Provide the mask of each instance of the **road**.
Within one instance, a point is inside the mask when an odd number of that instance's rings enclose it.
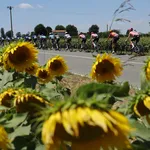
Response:
[[[83,75],[89,76],[89,72],[90,74],[92,64],[95,58],[93,57],[91,53],[77,52],[64,52],[44,50],[39,50],[39,61],[41,65],[45,64],[47,60],[51,57],[58,55],[60,55],[64,57],[67,62],[69,69],[70,72],[78,74]],[[123,75],[116,80],[121,81],[119,82],[129,81],[132,86],[140,87],[140,72],[144,64],[145,63],[143,63],[146,58],[147,57],[143,56],[131,58],[131,56],[127,55],[116,55],[116,57],[120,58],[124,65]]]

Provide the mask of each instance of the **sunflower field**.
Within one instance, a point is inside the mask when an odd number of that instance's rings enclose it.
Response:
[[[42,67],[38,62],[38,51],[30,42],[18,41],[20,42],[15,42],[1,49],[0,54],[0,109],[0,149],[3,150],[133,150],[150,150],[150,58],[147,59],[141,71],[141,89],[134,89],[134,92],[131,92],[131,87],[129,82],[119,83],[115,81],[117,77],[121,76],[123,69],[120,59],[114,57],[109,54],[97,55],[95,60],[91,66],[91,71],[90,76],[93,81],[80,86],[73,92],[61,84],[60,83],[68,71],[67,63],[62,56],[57,56],[50,58]]]

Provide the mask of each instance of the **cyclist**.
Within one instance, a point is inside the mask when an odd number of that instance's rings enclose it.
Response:
[[[54,48],[55,40],[55,35],[51,32],[49,35],[50,41],[51,39],[52,49]]]
[[[135,48],[134,47],[134,43],[133,42],[134,40],[136,44],[137,46],[137,44],[140,40],[140,36],[138,32],[135,30],[132,29],[134,28],[132,28],[128,29],[128,31],[129,33],[127,39],[125,41],[129,40],[130,41],[131,49]]]
[[[119,39],[119,34],[112,30],[111,31],[110,29],[109,34],[107,41],[108,40],[111,38],[112,38],[111,42],[111,46],[113,50],[112,53],[115,53],[116,51],[116,45]]]
[[[91,36],[90,39],[92,42],[93,47],[96,48],[97,46],[98,40],[99,42],[99,37],[97,33],[91,32]]]
[[[34,33],[32,36],[32,41],[35,46],[36,46],[37,42],[37,37]]]
[[[5,41],[4,43],[5,40],[2,36],[1,41],[1,45],[4,46],[4,45]]]
[[[45,48],[46,44],[46,36],[42,34],[41,36],[40,34],[40,46],[41,48]]]
[[[55,34],[56,46],[57,49],[59,49],[59,45],[60,37],[56,32]]]
[[[65,32],[64,38],[65,38],[67,46],[66,49],[67,51],[69,49],[69,45],[71,45],[71,41],[72,39],[71,35],[67,32]]]
[[[9,45],[11,41],[10,37],[7,36],[6,39],[7,43],[9,43]]]
[[[81,49],[84,47],[82,46],[86,44],[86,38],[85,33],[84,35],[81,31],[79,34],[79,38],[81,39]]]

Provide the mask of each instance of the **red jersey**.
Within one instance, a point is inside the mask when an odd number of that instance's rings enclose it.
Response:
[[[109,38],[118,37],[119,36],[116,32],[112,32],[109,34]]]

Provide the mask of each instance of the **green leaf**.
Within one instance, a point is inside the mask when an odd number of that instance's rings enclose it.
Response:
[[[26,126],[22,126],[24,125],[18,127],[14,130],[15,131],[9,134],[10,139],[14,139],[19,136],[25,136],[30,134],[31,126],[30,125]]]
[[[109,94],[107,93],[111,94],[116,97],[124,97],[129,95],[129,92],[130,88],[128,82],[124,82],[126,83],[123,83],[123,85],[114,85],[103,83],[90,83],[82,86],[78,88],[76,92],[76,96],[78,96],[83,99],[91,98],[92,97],[95,95],[104,94],[104,93]]]
[[[24,81],[24,85],[25,87],[35,89],[36,87],[37,82],[37,78],[34,76],[28,76],[30,77],[25,77]]]
[[[20,114],[15,114],[13,115],[13,119],[7,122],[6,128],[7,127],[17,127],[20,123],[24,122],[27,117],[27,113],[24,113]]]
[[[0,76],[0,80],[1,78],[0,83],[0,88],[3,88],[5,86],[6,87],[14,85],[13,84],[12,80],[13,82],[13,72],[9,72],[5,70],[2,75],[1,73]]]
[[[32,138],[32,136],[28,135],[24,136],[17,136],[13,141],[13,145],[14,143],[15,150],[27,150],[27,148],[31,142]],[[33,148],[32,150],[34,150]]]
[[[150,128],[146,127],[143,123],[136,120],[132,120],[134,119],[130,120],[131,125],[134,129],[135,127],[135,131],[132,132],[132,137],[139,137],[145,140],[150,140]]]
[[[60,97],[61,95],[61,94],[57,92],[55,88],[56,88],[56,85],[51,83],[50,81],[49,83],[44,85],[45,86],[41,86],[42,88],[40,90],[41,93],[47,97],[47,99],[53,99],[57,97]]]
[[[145,90],[150,87],[150,83],[146,78],[144,71],[142,71],[140,75],[141,83],[141,90]]]
[[[41,144],[40,144],[36,145],[36,146],[35,150],[45,150],[45,146]]]

